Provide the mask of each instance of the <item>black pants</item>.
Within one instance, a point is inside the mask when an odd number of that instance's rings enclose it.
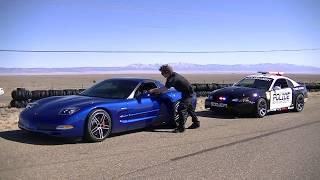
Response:
[[[192,122],[195,123],[199,122],[199,121],[196,115],[192,105],[192,97],[187,97],[189,98],[183,98],[180,102],[178,109],[179,118],[177,124],[179,129],[180,128],[184,128],[185,123],[189,114],[192,118]]]

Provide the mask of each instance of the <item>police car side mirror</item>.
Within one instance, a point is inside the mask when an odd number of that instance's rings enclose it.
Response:
[[[282,88],[280,86],[277,86],[273,87],[273,90],[280,90]]]

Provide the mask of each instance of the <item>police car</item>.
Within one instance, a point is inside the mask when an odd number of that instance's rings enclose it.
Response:
[[[0,95],[3,95],[4,93],[4,89],[2,88],[0,88]]]
[[[264,117],[269,111],[293,110],[300,113],[303,109],[308,96],[306,87],[298,83],[287,77],[283,76],[283,73],[279,72],[259,72],[256,74],[247,76],[232,86],[216,90],[210,93],[208,97],[205,101],[205,108],[215,111],[229,111],[241,114],[253,114],[257,117]]]

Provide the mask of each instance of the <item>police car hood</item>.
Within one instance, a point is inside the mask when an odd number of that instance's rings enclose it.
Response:
[[[251,96],[255,93],[259,93],[258,94],[265,92],[264,90],[255,88],[244,87],[234,86],[230,86],[232,87],[228,87],[217,90],[211,93],[211,95],[216,96],[223,96],[236,97],[240,97]]]

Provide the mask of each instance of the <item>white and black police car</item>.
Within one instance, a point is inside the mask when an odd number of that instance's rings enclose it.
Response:
[[[247,76],[232,86],[216,90],[210,93],[208,97],[205,101],[205,108],[215,111],[225,111],[240,114],[253,114],[257,117],[264,117],[269,111],[293,110],[297,112],[301,112],[308,97],[307,90],[305,86],[298,83],[287,77],[283,76],[283,73],[279,72],[259,72],[256,74]]]

